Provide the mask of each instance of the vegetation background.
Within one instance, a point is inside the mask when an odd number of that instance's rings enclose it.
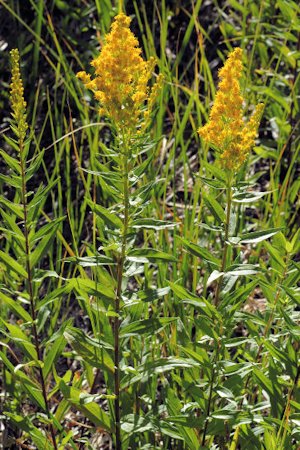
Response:
[[[142,186],[152,183],[139,218],[149,221],[136,228],[134,263],[124,299],[126,304],[122,340],[122,428],[124,449],[300,449],[299,346],[299,205],[299,151],[300,31],[299,4],[290,0],[227,0],[128,1],[122,2],[146,58],[154,55],[165,78],[151,129],[150,163],[140,175]],[[3,448],[51,448],[49,423],[54,426],[58,448],[110,449],[114,440],[111,323],[114,318],[110,288],[114,285],[114,273],[93,260],[99,241],[107,242],[116,222],[109,213],[102,215],[92,205],[101,205],[114,213],[115,198],[108,181],[115,169],[108,160],[113,138],[109,127],[102,122],[98,126],[97,105],[75,76],[79,70],[87,70],[122,3],[108,0],[0,0],[1,52],[0,132],[3,139],[0,163],[1,215],[0,265],[1,353],[1,439]],[[217,73],[229,51],[238,46],[244,50],[245,69],[243,87],[248,107],[263,100],[265,107],[257,145],[239,175],[240,186],[246,180],[234,203],[236,236],[241,236],[241,248],[232,243],[227,280],[219,309],[212,306],[216,282],[210,276],[220,265],[224,247],[220,233],[226,202],[214,154],[200,139],[196,131],[207,119],[217,86]],[[10,71],[9,50],[17,47],[20,52],[28,120],[32,131],[30,157],[35,161],[42,154],[28,178],[27,189],[40,195],[34,218],[34,237],[37,247],[34,276],[38,332],[50,411],[46,411],[37,386],[29,383],[37,374],[28,315],[29,303],[23,271],[12,260],[25,264],[15,237],[18,212],[12,205],[19,202],[17,181],[13,184],[10,161],[4,155],[14,155],[14,145],[9,139],[10,113],[9,96]],[[103,299],[98,300],[98,287],[103,285]],[[144,247],[161,253],[148,255]],[[165,222],[150,224],[148,217]],[[112,258],[114,252],[106,249],[106,258]],[[103,173],[101,179],[88,170]]]

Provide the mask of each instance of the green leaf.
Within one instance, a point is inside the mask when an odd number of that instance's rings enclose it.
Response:
[[[177,296],[182,300],[190,299],[193,300],[201,301],[201,298],[189,291],[185,288],[184,287],[179,285],[172,282],[169,282],[171,289],[176,295]],[[205,306],[205,304],[202,305]]]
[[[4,353],[0,351],[0,358],[10,372],[16,379],[20,381],[21,390],[25,391],[32,401],[40,408],[45,412],[45,404],[43,396],[41,391],[41,387],[30,378],[25,375],[21,370],[14,372],[15,367],[8,359]]]
[[[95,267],[103,265],[114,265],[115,263],[112,258],[108,257],[104,255],[98,255],[94,256],[78,257],[73,257],[67,258],[63,261],[68,262],[75,262],[79,265],[83,267]]]
[[[30,164],[30,165],[26,170],[25,177],[27,183],[30,179],[36,172],[39,168],[43,160],[44,154],[44,150],[43,150],[38,153],[38,154]]]
[[[147,362],[139,366],[134,375],[130,374],[125,376],[122,381],[122,389],[127,387],[137,382],[146,383],[153,375],[163,373],[176,369],[185,369],[194,367],[199,365],[194,361],[189,359],[166,357],[168,358],[159,358],[152,361]]]
[[[110,418],[107,414],[97,403],[93,402],[86,404],[84,402],[80,397],[82,391],[74,387],[68,385],[61,379],[59,386],[61,391],[63,395],[67,400],[87,417],[93,424],[106,430],[110,432],[114,432],[114,427],[112,422]]]
[[[203,162],[204,166],[208,172],[209,173],[210,173],[217,179],[223,182],[226,182],[226,175],[224,171],[215,164],[212,164],[208,162],[204,161]]]
[[[2,196],[0,196],[0,203],[5,206],[6,209],[10,212],[18,217],[19,219],[24,220],[24,215],[23,206],[14,202],[12,202],[6,199]]]
[[[102,283],[96,282],[94,280],[78,278],[72,278],[67,281],[69,282],[76,291],[80,294],[82,290],[88,294],[97,297],[109,300],[115,300],[115,294],[114,290],[103,285]]]
[[[259,265],[249,264],[235,264],[226,269],[225,275],[236,276],[243,276],[252,275],[258,273],[260,269]]]
[[[32,233],[32,236],[30,236],[30,240],[34,242],[35,242],[41,239],[50,233],[51,234],[53,230],[53,228],[57,229],[57,225],[61,223],[65,218],[65,216],[63,216],[52,221],[43,226],[38,230],[34,230]]]
[[[0,152],[0,154],[6,163],[9,167],[11,169],[17,173],[17,174],[21,175],[21,171],[20,162],[1,149]]]
[[[174,256],[164,252],[155,249],[149,248],[143,248],[141,249],[133,249],[128,252],[128,260],[136,262],[142,262],[144,263],[160,261],[171,262],[177,262],[177,260]]]
[[[273,385],[272,381],[268,378],[266,376],[262,371],[257,368],[253,368],[253,374],[256,379],[256,380],[260,387],[266,390],[270,396],[274,397],[275,393],[274,385]]]
[[[10,323],[5,321],[0,317],[0,320],[3,324],[9,331],[9,337],[17,346],[21,347],[30,358],[31,359],[37,362],[38,361],[37,354],[35,346],[30,340],[28,336],[23,332],[19,326]]]
[[[131,435],[135,433],[144,433],[148,431],[153,431],[155,428],[154,424],[153,424],[149,418],[133,414],[129,414],[124,417],[123,418],[121,424],[121,429],[127,433],[127,434]]]
[[[32,418],[29,416],[26,417],[17,415],[17,414],[9,412],[4,412],[5,416],[7,416],[14,424],[17,428],[29,434],[30,437],[38,449],[51,450],[53,449],[53,446],[43,433],[43,432],[36,428],[33,424]]]
[[[222,420],[230,420],[235,417],[238,413],[239,412],[235,410],[231,410],[224,408],[222,409],[217,410],[213,412],[212,411],[211,417]]]
[[[88,204],[92,210],[94,212],[98,215],[109,228],[118,229],[122,229],[123,225],[123,224],[122,220],[118,217],[116,213],[111,213],[108,209],[96,204],[89,199],[87,197],[86,200]]]
[[[77,279],[75,278],[67,281],[69,282],[65,285],[52,291],[37,303],[36,308],[36,310],[38,310],[42,307],[44,307],[55,301],[59,299],[60,303],[64,294],[69,294],[74,288]]]
[[[18,239],[17,240],[23,251],[24,254],[25,252],[25,239],[24,235],[18,225],[17,225],[15,220],[16,218],[10,214],[8,214],[2,209],[0,209],[0,213],[2,217],[2,219],[5,224],[6,228],[1,229],[3,230],[5,234],[9,230],[5,229],[9,228],[13,234],[14,239]]]
[[[28,275],[27,276],[27,271],[13,258],[7,253],[0,251],[0,259],[5,265],[7,267],[14,272],[23,278],[27,279]]]
[[[214,270],[210,275],[208,278],[207,282],[207,286],[208,286],[212,283],[218,279],[225,274],[223,273],[225,272],[221,272],[218,270]]]
[[[271,256],[271,257],[281,268],[285,268],[285,264],[286,265],[278,250],[273,247],[269,242],[264,242],[264,244],[263,244],[266,249]]]
[[[226,219],[226,215],[223,209],[216,199],[212,197],[213,196],[207,194],[203,194],[203,198],[206,205],[209,209],[219,224],[224,223],[225,223]]]
[[[13,175],[8,176],[1,174],[0,175],[0,180],[5,184],[16,189],[21,189],[22,185],[22,180],[19,176]]]
[[[17,301],[12,299],[4,294],[5,293],[0,292],[0,300],[2,300],[5,304],[9,306],[12,311],[23,320],[26,322],[32,322],[32,319],[30,315]]]
[[[179,224],[166,221],[148,218],[140,218],[142,219],[137,219],[132,222],[131,227],[137,229],[150,229],[158,231],[159,230],[163,230],[168,228],[172,228],[178,225],[180,225]]]
[[[139,299],[146,302],[152,302],[159,298],[160,298],[166,295],[170,292],[170,287],[166,286],[168,287],[153,289],[149,288],[138,292],[138,294],[137,294]]]
[[[196,308],[198,308],[203,311],[204,314],[210,316],[218,316],[218,313],[214,306],[208,301],[202,297],[201,298],[194,294],[189,291],[182,286],[175,283],[169,282],[171,289],[177,297],[185,303],[191,304]]]
[[[233,202],[238,203],[250,203],[255,202],[261,198],[265,195],[272,193],[274,191],[257,192],[259,191],[250,191],[252,192],[235,193],[233,196]]]
[[[47,378],[55,363],[61,354],[64,348],[67,341],[63,335],[60,335],[55,341],[51,347],[49,351],[48,351],[44,360],[44,365],[42,371],[43,371],[43,375],[45,379]]]
[[[59,219],[51,223],[46,225],[47,229],[47,233],[45,235],[38,244],[34,250],[31,254],[30,259],[31,267],[35,269],[36,266],[47,252],[51,244],[51,242],[55,235],[59,224],[64,218],[59,218]],[[53,225],[51,226],[48,229],[48,225]]]
[[[281,227],[279,228],[271,228],[267,230],[252,232],[243,235],[242,234],[240,243],[257,243],[265,240],[271,237],[284,229]]]
[[[33,222],[37,220],[39,216],[39,212],[40,210],[43,206],[47,199],[49,191],[53,191],[54,186],[58,183],[59,179],[60,178],[58,178],[53,181],[49,183],[46,187],[41,184],[37,190],[34,196],[28,204],[28,220],[29,222]]]
[[[204,422],[204,418],[191,416],[192,415],[173,415],[175,416],[171,416],[164,418],[164,421],[170,422],[176,425],[177,426],[183,426],[189,428],[202,428]]]
[[[188,242],[185,238],[180,238],[185,248],[193,255],[205,260],[206,261],[215,266],[219,267],[221,263],[221,261],[217,258],[208,250],[196,244]]]
[[[198,348],[195,351],[186,347],[180,346],[179,347],[186,355],[187,356],[191,358],[195,361],[199,363],[199,365],[203,366],[208,364],[210,361],[207,353],[204,349]]]
[[[113,349],[108,343],[98,340],[93,339],[80,330],[75,328],[68,327],[64,333],[64,337],[68,342],[74,349],[79,356],[81,356],[84,362],[89,364],[93,367],[95,367],[114,373],[114,363],[107,350],[105,349]]]
[[[120,337],[127,337],[137,335],[142,335],[146,333],[154,334],[162,330],[163,328],[171,323],[175,322],[179,319],[176,317],[167,317],[163,318],[154,318],[133,322],[127,325],[121,326],[120,333]]]
[[[187,445],[190,450],[199,450],[199,440],[194,430],[190,428],[182,426],[177,423],[176,426],[176,430],[183,438]],[[167,394],[166,403],[169,414],[173,417],[179,415],[181,411],[181,403],[176,394],[174,390],[168,387]],[[201,418],[200,421],[201,423]]]
[[[208,178],[201,176],[198,177],[203,181],[201,182],[203,182],[210,187],[214,188],[215,189],[222,190],[226,188],[226,184],[225,181],[221,180]]]

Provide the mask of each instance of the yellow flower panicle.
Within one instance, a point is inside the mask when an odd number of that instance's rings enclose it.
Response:
[[[24,99],[24,90],[21,76],[20,71],[20,58],[18,49],[13,49],[10,53],[11,57],[12,73],[12,77],[10,87],[10,99],[12,111],[12,115],[16,123],[16,127],[18,131],[18,136],[20,140],[24,141],[28,127],[26,119],[26,107],[27,105]]]
[[[219,78],[220,80],[214,104],[211,110],[208,123],[198,130],[199,135],[206,141],[216,147],[221,153],[221,163],[224,168],[235,172],[244,162],[251,149],[254,145],[264,105],[262,104],[257,105],[255,112],[246,124],[243,118],[243,104],[244,100],[241,94],[240,83],[243,68],[242,61],[242,49],[238,48],[230,53],[226,62],[219,72]]]
[[[150,91],[148,84],[156,63],[154,58],[150,58],[149,61],[144,61],[141,55],[141,50],[137,39],[131,31],[130,26],[131,19],[123,13],[116,16],[109,33],[98,57],[94,59],[91,63],[95,70],[95,77],[92,79],[90,75],[85,72],[78,72],[77,77],[82,80],[86,87],[94,92],[95,97],[99,102],[101,106],[99,111],[101,115],[105,115],[113,121],[117,127],[128,132],[136,129],[142,120],[148,121],[149,108],[154,106],[154,98],[157,94],[157,84]],[[143,108],[147,102],[147,109]],[[161,78],[158,79],[160,84]]]

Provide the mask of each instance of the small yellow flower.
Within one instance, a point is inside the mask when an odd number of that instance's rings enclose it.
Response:
[[[220,80],[214,104],[211,110],[209,118],[209,122],[198,130],[199,135],[206,141],[216,147],[221,153],[221,163],[224,168],[236,172],[246,159],[249,152],[254,145],[264,105],[262,104],[257,105],[255,112],[247,123],[243,119],[243,104],[244,100],[241,94],[240,83],[243,68],[242,61],[242,49],[238,48],[230,53],[226,62],[219,72],[219,78]]]
[[[86,87],[94,92],[95,97],[100,104],[100,114],[105,115],[113,121],[117,128],[127,133],[131,132],[141,125],[141,121],[144,117],[144,111],[153,107],[154,103],[153,95],[157,93],[157,85],[153,86],[152,90],[149,89],[148,84],[155,66],[155,58],[150,58],[148,62],[143,60],[139,46],[138,41],[130,29],[130,25],[131,19],[122,13],[116,16],[109,33],[99,55],[91,63],[95,70],[95,76],[92,80],[90,75],[84,72],[78,72],[77,77],[82,80]],[[147,109],[143,108],[147,103]]]
[[[12,111],[12,115],[14,120],[16,124],[16,128],[18,131],[18,138],[22,141],[24,141],[28,127],[26,120],[26,103],[24,99],[24,90],[21,76],[20,72],[20,68],[19,64],[20,58],[18,49],[13,49],[10,53],[11,57],[12,73],[12,77],[10,87],[10,99]]]

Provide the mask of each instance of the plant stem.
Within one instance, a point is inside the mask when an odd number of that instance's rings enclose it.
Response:
[[[230,223],[231,212],[232,196],[232,175],[231,171],[228,175],[226,194],[227,201],[226,202],[226,215],[225,228],[224,245],[221,265],[220,272],[224,272],[226,265],[228,246],[228,242]],[[209,389],[209,393],[208,402],[206,413],[206,419],[203,434],[202,442],[202,446],[206,445],[205,444],[209,418],[212,406],[212,402],[213,386],[218,374],[217,366],[219,358],[220,350],[220,341],[218,341],[217,346],[216,352],[214,360],[214,366],[212,370],[212,374],[211,381]],[[220,292],[223,279],[223,276],[218,279],[215,297],[215,306],[217,307],[219,303],[220,297]],[[223,332],[223,327],[222,323],[220,324],[219,339],[220,339]]]
[[[220,272],[224,272],[226,265],[228,246],[228,242],[230,223],[231,212],[232,198],[232,174],[230,173],[228,177],[227,187],[226,192],[226,217],[225,228],[224,245],[221,265]],[[223,280],[223,276],[218,279],[216,291],[215,300],[215,306],[217,307],[219,303],[220,297],[220,292]]]
[[[210,382],[209,395],[208,402],[207,406],[205,423],[204,428],[202,440],[202,446],[206,445],[205,444],[206,437],[211,409],[212,401],[213,386],[216,378],[217,372],[216,364],[218,360],[219,346],[220,345],[218,345],[216,354],[213,368],[212,369],[211,384]]]
[[[122,284],[124,264],[126,255],[126,249],[129,215],[129,183],[128,146],[126,140],[123,138],[124,152],[122,156],[123,193],[123,204],[124,208],[123,229],[121,239],[121,254],[118,259],[117,274],[117,286],[115,306],[115,310],[116,316],[114,322],[114,358],[115,370],[114,374],[115,400],[115,416],[116,438],[116,450],[121,450],[121,439],[120,416],[120,359],[119,338],[120,316],[119,318],[122,289]]]
[[[34,295],[33,288],[33,276],[30,258],[31,256],[31,249],[29,237],[29,228],[28,217],[27,198],[26,175],[26,164],[24,158],[24,144],[23,139],[20,138],[19,142],[21,174],[22,180],[22,189],[21,198],[24,214],[24,233],[25,241],[26,263],[26,268],[28,279],[28,290],[30,302],[30,306],[32,321],[32,332],[33,334],[35,347],[39,365],[42,360],[42,356],[40,346],[36,324],[36,316]],[[57,450],[57,447],[54,428],[51,419],[50,411],[47,397],[46,384],[41,366],[39,366],[39,374],[43,397],[45,404],[45,409],[49,422],[49,427],[54,449]]]

